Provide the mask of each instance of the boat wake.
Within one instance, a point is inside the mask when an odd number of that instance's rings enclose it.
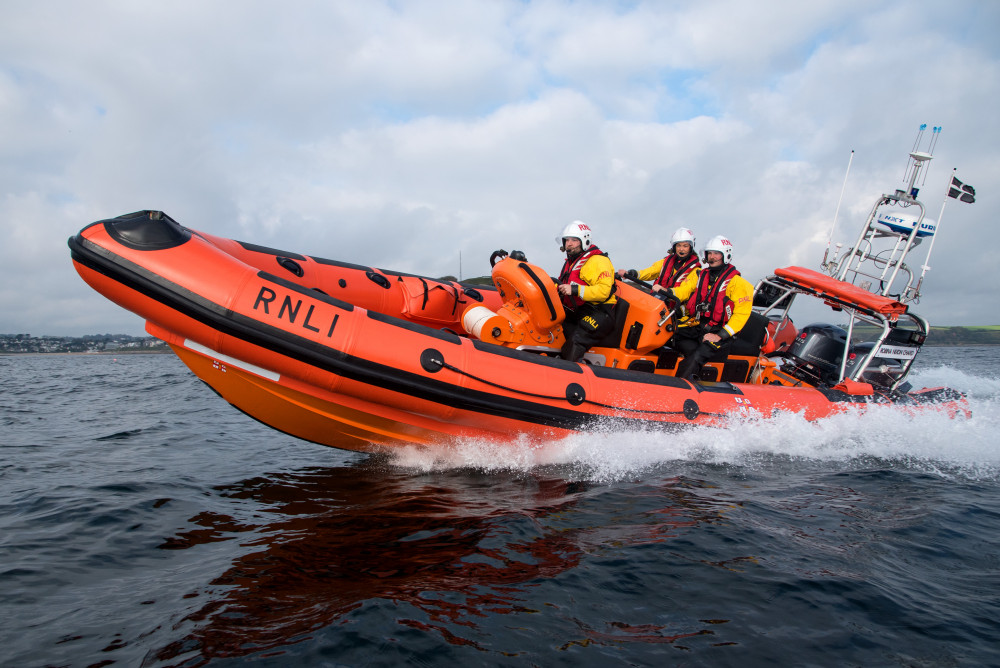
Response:
[[[446,447],[423,448],[409,447],[391,455],[392,465],[424,471],[469,468],[490,472],[526,472],[549,467],[558,468],[559,475],[601,482],[623,481],[678,463],[730,467],[749,475],[788,468],[790,463],[817,465],[833,470],[867,468],[898,468],[951,478],[970,480],[1000,480],[1000,454],[995,446],[995,433],[1000,424],[1000,381],[970,375],[946,366],[913,374],[914,387],[948,385],[968,394],[971,417],[952,418],[944,411],[924,411],[914,415],[890,406],[873,406],[863,413],[853,411],[810,422],[800,414],[788,413],[767,419],[751,416],[730,420],[725,427],[698,427],[674,432],[600,429],[538,444],[522,438],[512,443],[469,438]]]

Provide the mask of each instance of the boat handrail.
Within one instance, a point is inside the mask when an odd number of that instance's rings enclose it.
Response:
[[[769,303],[760,305],[758,312],[765,316],[774,311],[786,318],[796,295],[800,294],[818,298],[847,316],[846,334],[837,381],[848,380],[860,382],[874,360],[889,356],[900,361],[900,372],[888,389],[895,390],[905,381],[916,355],[929,331],[929,326],[923,318],[909,311],[905,305],[893,299],[874,294],[852,284],[843,282],[821,273],[799,267],[787,267],[760,281],[756,289],[766,285],[776,288]],[[871,349],[848,370],[848,364],[855,345],[855,325],[860,323],[875,327],[877,331],[864,336]]]

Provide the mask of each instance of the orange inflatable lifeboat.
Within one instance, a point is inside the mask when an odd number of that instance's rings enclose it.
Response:
[[[781,269],[764,282],[779,298],[759,308],[749,335],[725,359],[711,360],[697,382],[673,377],[680,356],[668,346],[673,324],[665,304],[636,286],[619,283],[615,330],[577,364],[558,359],[564,314],[552,279],[534,264],[504,256],[493,268],[493,286],[481,286],[399,273],[243,243],[188,229],[161,212],[142,211],[90,224],[69,241],[74,266],[84,280],[104,296],[145,318],[147,332],[166,341],[185,364],[227,401],[249,415],[277,429],[309,441],[351,450],[372,451],[412,444],[439,444],[470,437],[509,442],[514,435],[542,441],[601,426],[616,428],[722,425],[733,415],[768,415],[793,410],[812,420],[870,403],[897,404],[908,409],[943,408],[956,414],[964,412],[964,397],[946,387],[913,391],[903,382],[926,332],[926,324],[893,298],[855,294],[835,280],[801,268]],[[883,326],[874,348],[862,349],[822,328],[795,330],[779,306],[807,293]],[[795,332],[793,341],[776,344],[767,333],[776,331]]]

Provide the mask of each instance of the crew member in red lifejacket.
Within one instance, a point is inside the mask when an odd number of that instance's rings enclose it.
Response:
[[[681,284],[692,273],[696,274],[701,265],[696,251],[694,231],[682,226],[676,230],[670,238],[671,248],[665,257],[646,268],[640,271],[633,269],[617,271],[618,277],[644,281],[654,280],[651,291],[654,295]]]
[[[694,233],[690,228],[682,227],[676,230],[671,237],[671,249],[665,257],[639,272],[634,269],[617,271],[618,278],[628,278],[634,280],[649,281],[655,279],[651,288],[651,294],[667,301],[667,305],[674,313],[673,321],[676,327],[684,327],[696,324],[695,320],[689,317],[685,310],[685,305],[673,300],[666,299],[671,289],[681,284],[692,274],[696,275],[701,267],[701,263],[697,253]]]
[[[566,252],[566,258],[558,279],[558,290],[566,311],[566,317],[563,323],[563,331],[566,341],[561,350],[561,358],[571,361],[578,361],[588,349],[606,337],[614,329],[615,271],[608,255],[591,243],[591,229],[581,221],[575,221],[565,227],[561,236],[557,241],[561,241],[560,250]]]
[[[752,312],[754,288],[731,263],[733,247],[727,237],[715,236],[705,246],[704,257],[706,266],[696,275],[692,272],[683,283],[672,288],[673,297],[685,305],[693,324],[685,327],[678,327],[670,343],[685,356],[675,375],[680,378],[697,378],[703,364],[718,353],[727,351],[733,338],[745,325]]]

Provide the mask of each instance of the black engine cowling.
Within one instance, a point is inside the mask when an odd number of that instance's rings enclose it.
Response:
[[[879,357],[875,357],[868,365],[866,369],[862,374],[860,380],[877,387],[888,388],[900,379],[904,370],[903,365],[899,360]],[[874,344],[870,342],[856,344],[851,347],[845,374],[850,375],[855,366],[863,361],[871,351]]]
[[[847,346],[847,332],[840,327],[823,323],[809,325],[801,329],[788,351],[787,357],[793,364],[786,370],[789,374],[812,384],[820,383],[833,384],[839,379],[840,369]]]

